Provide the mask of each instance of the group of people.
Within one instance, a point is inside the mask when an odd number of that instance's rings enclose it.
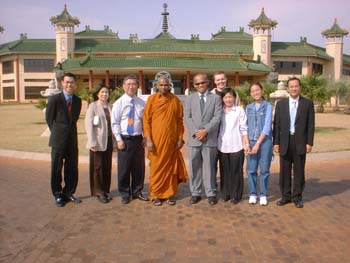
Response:
[[[294,77],[289,79],[287,83],[290,97],[279,101],[276,106],[274,120],[272,105],[264,99],[264,89],[260,83],[253,83],[250,87],[250,94],[253,100],[245,109],[240,104],[240,99],[235,90],[227,86],[227,79],[224,72],[218,72],[212,75],[216,88],[209,92],[209,82],[207,74],[199,73],[193,76],[193,85],[196,91],[187,97],[184,110],[180,101],[171,91],[173,87],[169,73],[157,74],[155,80],[157,92],[149,97],[146,103],[137,96],[138,80],[135,75],[128,75],[123,80],[123,88],[125,92],[112,106],[109,102],[109,88],[99,87],[94,94],[94,102],[90,103],[86,113],[85,124],[88,140],[87,144],[90,154],[90,165],[89,169],[91,194],[103,203],[107,203],[112,199],[110,192],[113,145],[116,140],[118,169],[118,189],[123,204],[127,204],[133,199],[144,201],[152,201],[153,205],[160,206],[165,202],[170,205],[175,205],[179,184],[188,180],[191,194],[190,204],[193,205],[201,201],[203,188],[209,204],[214,206],[218,201],[219,190],[222,199],[236,204],[241,201],[243,193],[243,172],[245,159],[249,190],[249,204],[259,203],[265,207],[268,203],[268,183],[273,150],[280,155],[280,187],[282,198],[276,204],[282,206],[293,201],[296,207],[303,208],[302,195],[305,183],[305,166],[306,154],[312,150],[314,130],[314,109],[312,101],[301,96],[300,80]],[[57,206],[62,207],[67,202],[81,203],[80,199],[74,196],[78,180],[78,165],[77,124],[81,109],[81,99],[73,94],[75,85],[75,75],[66,72],[62,79],[62,93],[50,97],[47,105],[46,120],[51,132],[50,143],[52,149],[51,188]],[[145,148],[150,166],[149,186],[150,198],[143,194],[145,171]],[[187,144],[189,148],[189,175],[181,151],[184,144],[184,121],[187,129]],[[220,183],[218,187],[216,177],[219,165]],[[64,168],[64,187],[62,187],[62,168]],[[260,190],[256,189],[259,180]]]

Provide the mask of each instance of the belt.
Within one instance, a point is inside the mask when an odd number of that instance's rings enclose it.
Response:
[[[133,135],[135,136],[129,135],[121,135],[122,138],[126,140],[141,139],[142,139],[142,135]]]

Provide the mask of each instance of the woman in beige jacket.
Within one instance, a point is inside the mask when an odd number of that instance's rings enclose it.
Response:
[[[87,147],[90,151],[90,187],[92,196],[97,196],[98,200],[103,203],[108,203],[112,198],[107,194],[110,192],[111,176],[112,160],[113,144],[111,126],[111,106],[109,103],[109,90],[105,87],[99,87],[93,95],[94,101],[89,106],[86,113],[85,123],[85,127],[87,134],[88,141],[87,143]]]

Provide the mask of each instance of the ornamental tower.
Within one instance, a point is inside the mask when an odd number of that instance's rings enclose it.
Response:
[[[343,65],[342,56],[343,58],[343,37],[348,35],[348,31],[340,27],[337,22],[337,20],[335,17],[333,26],[329,29],[322,31],[322,35],[326,38],[326,53],[334,58],[333,62],[331,63],[329,68],[325,69],[328,71],[324,74],[332,79],[337,80],[341,79],[342,75]]]
[[[260,56],[260,58],[263,63],[271,67],[272,66],[271,59],[271,30],[275,28],[278,22],[269,18],[265,15],[264,8],[262,8],[260,16],[257,19],[253,19],[249,22],[248,26],[253,29],[253,44],[254,60],[258,60]]]
[[[79,18],[71,16],[67,10],[67,6],[65,3],[63,12],[56,16],[52,16],[50,19],[51,23],[55,26],[56,42],[56,63],[61,62],[67,59],[69,54],[74,52],[75,45],[74,30],[74,26],[80,24]]]

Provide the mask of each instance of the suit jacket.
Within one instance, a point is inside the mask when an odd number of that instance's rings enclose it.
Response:
[[[210,147],[217,147],[218,141],[218,135],[219,125],[221,120],[222,110],[222,103],[221,99],[218,95],[209,92],[207,93],[205,105],[203,115],[201,114],[200,107],[200,98],[197,91],[186,98],[185,108],[184,115],[188,133],[188,145],[191,147],[205,146]],[[205,128],[208,131],[207,140],[203,143],[192,137],[197,130]]]
[[[301,155],[306,153],[306,144],[313,145],[314,134],[315,120],[314,105],[312,101],[301,96],[300,95],[299,99],[295,122],[295,138],[296,148],[297,154]],[[276,106],[274,120],[274,128],[273,132],[274,138],[274,145],[279,145],[280,154],[283,155],[287,154],[288,147],[289,143],[290,123],[289,98],[285,98],[278,102]]]
[[[66,147],[68,140],[72,147],[78,147],[77,134],[77,126],[76,124],[79,118],[81,110],[81,99],[75,95],[72,96],[71,115],[71,120],[68,116],[67,104],[63,92],[62,92],[48,98],[48,101],[46,109],[46,121],[51,133],[49,141],[49,146],[57,148],[62,148]]]
[[[87,148],[96,147],[98,151],[106,151],[107,147],[108,137],[108,123],[105,114],[105,112],[102,105],[96,101],[90,104],[87,110],[85,120],[85,130],[86,128],[88,142],[87,143]],[[98,125],[93,125],[94,116],[98,116],[99,120]],[[108,107],[111,117],[111,111],[112,107],[109,103]]]

